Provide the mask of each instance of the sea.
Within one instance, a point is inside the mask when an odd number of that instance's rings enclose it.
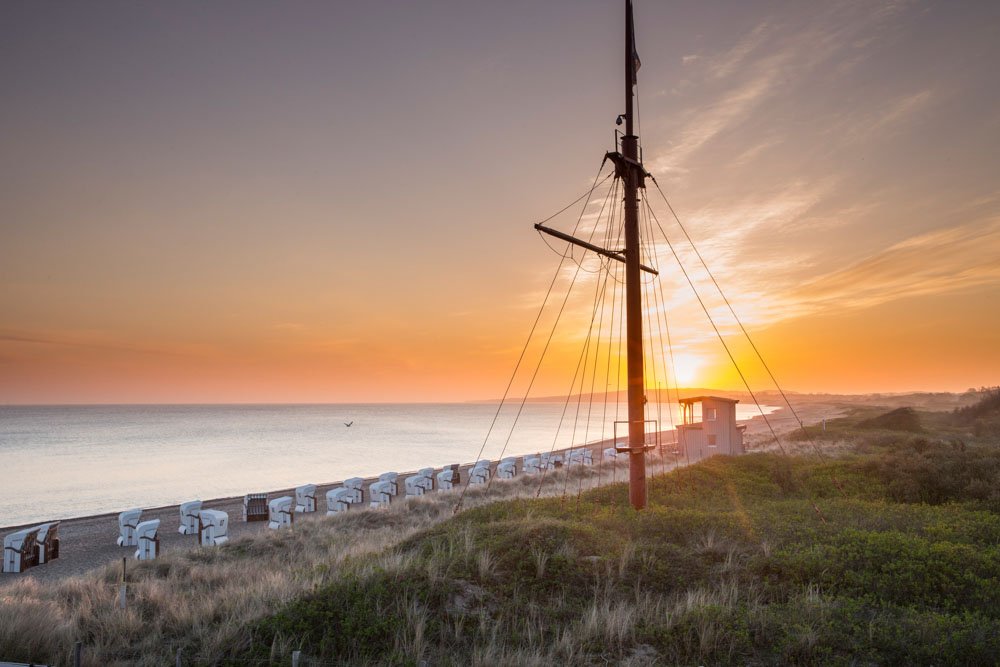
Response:
[[[388,471],[405,471],[510,455],[521,455],[614,437],[615,406],[557,402],[527,402],[517,417],[520,404],[505,403],[487,440],[487,433],[497,413],[498,403],[398,404],[0,406],[0,527],[119,511],[133,507],[155,507],[195,499],[211,499],[291,487],[307,483],[323,484],[355,476],[369,477]],[[678,405],[649,403],[646,416],[660,419],[660,429],[667,430],[678,417]],[[756,406],[737,404],[737,419],[745,420],[759,414]],[[622,405],[617,419],[625,419]]]

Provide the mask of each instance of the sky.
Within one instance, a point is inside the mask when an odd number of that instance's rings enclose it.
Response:
[[[612,0],[378,2],[4,2],[0,15],[0,404],[55,403],[464,401],[502,395],[554,275],[557,283],[512,385],[512,394],[564,395],[586,337],[602,265],[586,257],[534,383],[530,378],[577,264],[564,261],[531,228],[590,189],[623,108],[623,4]],[[1000,84],[1000,2],[659,2],[636,0],[639,119],[643,158],[782,387],[803,392],[957,391],[1000,382]],[[645,237],[662,279],[649,293],[657,325],[650,325],[650,387],[662,383],[739,389],[742,382],[660,232]],[[654,186],[644,194],[745,377],[757,391],[769,388],[769,379]],[[548,224],[566,231],[597,226],[608,183]],[[659,343],[669,325],[671,346]]]

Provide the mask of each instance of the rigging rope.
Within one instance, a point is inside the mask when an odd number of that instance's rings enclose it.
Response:
[[[577,269],[574,273],[564,298],[542,351],[523,398],[520,403],[513,422],[500,454],[501,460],[506,451],[540,369],[546,353],[553,338],[557,327],[564,311],[573,287],[579,275],[581,268],[577,263]],[[460,506],[463,498],[471,480],[468,480],[463,489],[455,510],[456,514]],[[589,203],[589,199],[581,211],[573,231],[575,233]],[[487,483],[487,490],[491,487],[493,479],[491,474]],[[611,189],[602,206],[602,212],[611,194]],[[484,440],[483,448],[480,449],[480,456],[486,444]],[[589,240],[592,240],[594,231],[592,230]],[[606,162],[602,161],[601,170]],[[595,189],[597,178],[595,177]]]
[[[477,462],[483,452],[496,423],[533,336],[552,291],[561,271],[564,259],[561,259],[546,293],[515,366],[487,432],[476,458]],[[598,181],[606,163],[606,158],[602,161],[590,190],[584,195],[578,198],[572,203],[543,221],[548,221],[585,197],[589,204],[589,198],[598,185]],[[458,512],[461,506],[468,483],[463,488],[455,507],[454,513]],[[587,205],[586,203],[578,219],[577,226]]]
[[[710,312],[696,288],[674,247],[655,214],[649,206],[648,201],[644,200],[648,211],[659,228],[679,267],[701,306],[734,367],[761,415],[770,432],[783,455],[788,456],[787,452],[770,421],[767,417],[744,375],[729,347],[712,317]],[[813,508],[825,524],[826,520],[814,500],[810,498]]]
[[[710,268],[654,176],[650,173],[650,178],[693,251],[733,317],[757,358],[760,362],[805,436],[813,448],[820,456],[825,458],[825,454],[809,435],[804,423],[794,408],[791,402],[744,325]],[[846,492],[839,479],[834,475],[832,480],[842,494]]]

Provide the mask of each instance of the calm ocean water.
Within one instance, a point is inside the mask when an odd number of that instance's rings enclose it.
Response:
[[[496,410],[496,404],[340,404],[322,405],[133,406],[0,406],[0,526],[116,511],[135,506],[148,507],[171,504],[195,498],[207,499],[381,473],[389,470],[402,471],[474,460]],[[563,405],[555,403],[528,403],[507,446],[508,456],[552,448]],[[574,405],[570,409],[555,447],[599,439],[611,436],[612,415],[605,420],[598,405],[592,414],[589,427],[585,427],[586,403],[573,436]],[[517,405],[505,407],[482,457],[497,458],[503,449]],[[757,413],[755,407],[739,404],[737,418],[748,419]],[[668,429],[667,407],[651,404],[646,408],[652,417],[661,406],[663,427]]]

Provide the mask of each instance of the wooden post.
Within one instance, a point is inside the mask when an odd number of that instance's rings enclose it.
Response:
[[[82,655],[82,642],[76,641],[74,646],[73,659],[73,667],[81,667]]]
[[[176,652],[175,661],[175,667],[182,667],[182,649],[178,648]]]
[[[292,667],[299,667],[301,655],[301,651],[297,650],[292,652]]]
[[[123,557],[122,562],[122,574],[119,598],[119,605],[122,610],[126,609],[127,591],[126,575],[127,573],[127,558]]]

